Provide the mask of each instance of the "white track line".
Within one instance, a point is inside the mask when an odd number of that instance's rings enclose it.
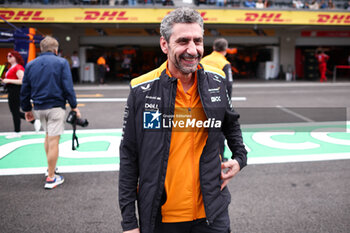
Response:
[[[350,159],[350,153],[330,153],[328,154],[314,154],[304,155],[284,156],[264,157],[259,157],[249,158],[249,153],[248,155],[248,159],[247,163],[250,164],[269,164],[282,163],[303,162],[311,162],[324,161],[339,160],[343,160]]]
[[[126,102],[127,100],[127,98],[78,98],[77,101],[79,103],[90,102],[94,103],[109,102]]]
[[[234,101],[245,101],[248,99],[245,97],[231,97],[231,100]]]
[[[77,129],[76,131],[77,135],[79,133],[122,133],[122,128],[113,128],[111,129]],[[19,133],[22,135],[40,135],[40,134],[44,135],[46,133],[43,131],[41,131],[37,133],[34,131],[24,131]],[[0,132],[0,136],[5,136],[10,134],[14,132]],[[72,134],[73,130],[64,130],[64,134]]]
[[[261,157],[248,158],[248,164],[251,165],[274,164],[284,163],[303,162],[316,162],[323,161],[342,160],[346,160],[350,159],[350,153],[337,153],[333,154],[317,154],[309,155],[287,156]],[[119,171],[119,164],[107,164],[103,165],[92,165],[70,166],[59,166],[58,168],[60,173],[67,173],[90,172],[98,172],[115,171]],[[0,176],[13,175],[19,175],[40,174],[44,174],[47,168],[48,167],[31,167],[27,168],[18,168],[0,169]]]
[[[286,108],[282,106],[278,105],[276,107],[281,110],[285,112],[298,118],[307,122],[315,122],[315,121],[300,114]]]
[[[115,171],[119,171],[119,164],[107,164],[103,165],[92,165],[70,166],[59,166],[57,170],[61,173],[66,173],[87,172],[96,172]],[[43,174],[47,171],[47,167],[29,167],[27,168],[16,168],[4,169],[0,169],[0,176],[11,175],[20,175],[39,174]]]
[[[78,98],[77,101],[79,103],[96,103],[113,102],[126,102],[127,100],[127,98]],[[247,98],[245,97],[231,97],[232,101],[246,101]],[[6,103],[9,101],[6,99],[0,99],[0,103]]]

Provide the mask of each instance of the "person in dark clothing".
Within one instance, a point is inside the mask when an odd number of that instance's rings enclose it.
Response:
[[[225,78],[227,93],[230,99],[231,99],[232,95],[232,89],[233,81],[231,63],[227,60],[225,56],[226,56],[228,47],[228,43],[226,39],[224,38],[219,38],[215,40],[214,39],[213,48],[213,52],[202,59],[201,62],[202,64],[206,64],[217,68],[221,70],[225,73]],[[224,154],[225,150],[225,143],[224,145],[225,138],[223,134],[222,137],[222,142],[220,146],[220,151],[222,155]]]
[[[106,55],[103,55],[99,57],[97,61],[97,74],[99,81],[100,84],[104,84],[105,82],[106,71],[109,71],[109,68],[106,62]]]
[[[222,70],[199,63],[204,53],[203,39],[204,29],[202,17],[198,11],[188,8],[178,8],[164,17],[160,27],[160,47],[167,56],[168,60],[158,68],[131,81],[130,92],[124,114],[123,136],[120,146],[119,202],[122,218],[122,226],[124,233],[163,233],[167,232],[178,233],[188,232],[197,233],[230,233],[230,219],[228,213],[228,208],[231,198],[227,184],[247,163],[247,152],[243,143],[242,134],[238,120],[239,114],[235,112],[226,91],[225,74]],[[224,162],[219,150],[220,136],[223,132],[232,153],[231,160]],[[136,200],[138,205],[138,221],[135,206]]]
[[[226,39],[224,38],[219,38],[214,41],[213,46],[213,52],[201,60],[201,63],[204,64],[210,65],[224,71],[225,72],[227,89],[229,97],[231,98],[232,94],[232,87],[233,81],[231,64],[230,63],[226,58],[227,51],[228,47],[228,43]]]
[[[44,188],[49,189],[53,189],[64,182],[63,176],[55,174],[59,151],[58,152],[60,136],[64,130],[64,126],[66,102],[68,101],[72,111],[76,111],[76,116],[80,119],[80,112],[77,106],[76,96],[74,91],[70,68],[67,60],[57,56],[59,43],[55,39],[47,35],[40,43],[40,47],[42,54],[31,62],[27,64],[23,80],[23,84],[21,90],[21,105],[22,109],[25,113],[26,120],[30,121],[34,119],[34,114],[39,118],[46,133],[44,145],[48,164],[48,174]],[[33,115],[30,99],[33,99],[34,109]]]

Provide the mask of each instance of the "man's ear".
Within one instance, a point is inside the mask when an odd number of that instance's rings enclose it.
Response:
[[[160,46],[164,54],[168,54],[168,43],[163,36],[161,37],[160,38]]]

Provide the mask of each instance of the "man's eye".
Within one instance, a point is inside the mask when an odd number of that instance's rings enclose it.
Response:
[[[182,45],[189,43],[188,42],[188,40],[180,40],[178,43]]]
[[[201,39],[195,39],[194,42],[196,44],[200,44],[204,41]]]

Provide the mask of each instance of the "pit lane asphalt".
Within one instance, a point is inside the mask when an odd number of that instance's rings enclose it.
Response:
[[[316,232],[350,232],[350,160],[292,163],[259,165],[250,165],[245,168],[228,184],[232,197],[232,202],[229,209],[230,213],[232,232]],[[64,184],[54,190],[43,190],[44,175],[0,176],[0,232],[122,232],[120,225],[121,218],[118,203],[118,172],[92,172],[90,173],[63,173],[66,180]],[[247,100],[234,102],[236,108],[274,108],[278,105],[286,107],[349,107],[350,83],[321,84],[315,83],[267,83],[243,84],[237,83],[233,90],[233,96],[245,96]],[[87,103],[80,107],[83,117],[90,119],[90,129],[121,128],[124,103]],[[109,98],[126,98],[129,89],[124,85],[107,85],[103,86],[79,85],[76,89],[77,94],[93,94],[100,93]],[[0,103],[0,132],[8,132],[12,130],[12,122],[7,103]],[[262,123],[260,119],[255,118],[249,114],[242,114],[241,121],[246,124]],[[269,115],[270,121],[277,122],[284,119],[282,110]],[[32,131],[32,125],[22,121],[22,131]],[[311,119],[316,118],[319,113],[312,111],[305,114]],[[297,117],[289,115],[296,122],[303,121]],[[66,125],[66,129],[70,129],[70,125]]]

